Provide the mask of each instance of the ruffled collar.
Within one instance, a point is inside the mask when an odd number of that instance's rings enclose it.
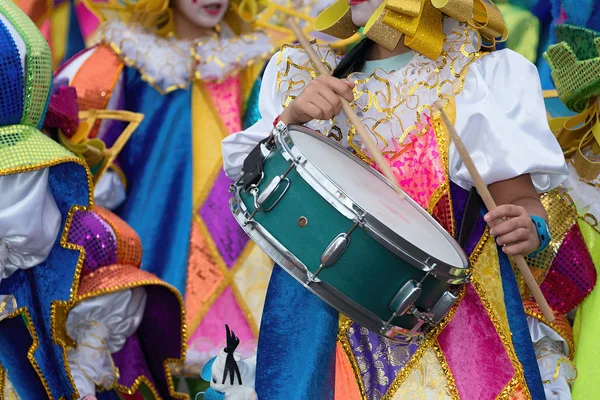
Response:
[[[223,26],[220,35],[197,41],[180,40],[172,36],[163,38],[137,24],[127,24],[119,20],[110,20],[103,25],[101,37],[102,42],[111,46],[122,58],[126,64],[140,71],[142,78],[162,93],[167,93],[174,90],[187,88],[193,79],[214,82],[221,82],[252,64],[266,60],[272,54],[273,46],[268,36],[261,32],[236,36],[228,27]]]
[[[427,117],[431,115],[433,104],[439,101],[446,105],[448,98],[455,96],[462,91],[469,65],[480,57],[480,37],[474,29],[451,19],[445,19],[444,28],[446,36],[441,56],[436,60],[432,60],[421,54],[414,52],[411,60],[405,65],[393,71],[376,70],[370,74],[360,72],[351,74],[348,78],[356,83],[354,91],[355,95],[354,107],[382,152],[392,157],[399,153],[397,146],[402,148],[416,137],[420,136],[428,131]],[[306,53],[297,46],[284,46],[277,60],[279,72],[277,78],[278,95],[284,107],[297,96],[314,76],[312,65]],[[310,121],[307,126],[354,149],[358,156],[369,162],[370,160],[346,115],[342,112],[329,121]],[[315,48],[328,68],[333,70],[339,61],[338,57],[330,47],[320,45]]]

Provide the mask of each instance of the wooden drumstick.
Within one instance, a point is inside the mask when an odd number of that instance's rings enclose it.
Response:
[[[460,157],[465,165],[473,181],[475,187],[482,199],[487,209],[490,210],[496,208],[496,204],[477,169],[464,144],[460,138],[446,114],[441,108],[438,108],[443,121],[449,132],[451,139],[456,147]],[[554,315],[552,311],[532,274],[530,269],[522,255],[515,255],[512,258],[524,279],[526,284],[540,308],[547,322],[554,322]],[[503,221],[499,220],[494,223],[499,223]]]
[[[382,173],[390,182],[397,193],[404,198],[404,194],[398,185],[396,179],[387,162],[374,142],[349,102],[341,96],[339,96],[342,104],[342,108],[364,143],[372,157]],[[289,18],[286,23],[296,37],[301,46],[305,50],[314,66],[321,75],[330,75],[330,73],[296,22],[293,18]]]

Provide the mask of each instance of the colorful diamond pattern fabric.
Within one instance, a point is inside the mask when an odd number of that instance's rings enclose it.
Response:
[[[196,207],[192,224],[189,263],[186,287],[186,304],[188,335],[188,342],[194,365],[201,365],[225,346],[225,323],[229,326],[241,340],[240,349],[243,355],[252,355],[257,342],[259,325],[267,287],[273,263],[248,237],[229,211],[229,187],[231,183],[222,170],[222,160],[220,156],[220,140],[206,138],[196,141],[201,147],[194,146],[194,162],[201,163],[201,168],[195,168],[194,184],[199,186],[196,195]],[[194,95],[212,100],[212,111],[219,116],[219,121],[215,126],[220,126],[224,138],[227,134],[241,130],[241,99],[239,78],[232,78],[220,84],[195,84]],[[200,132],[193,131],[195,135],[219,135],[216,131],[206,132],[206,124]],[[201,157],[205,153],[210,153],[210,157]],[[214,148],[205,148],[210,143]]]

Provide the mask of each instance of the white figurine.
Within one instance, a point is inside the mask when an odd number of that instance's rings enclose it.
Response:
[[[233,331],[232,332],[226,324],[227,338],[227,347],[221,350],[219,355],[211,359],[204,367],[202,371],[201,377],[205,380],[210,382],[210,387],[204,394],[204,400],[257,400],[258,397],[254,389],[255,385],[256,363],[256,355],[246,359],[242,359],[239,353],[235,351],[240,342]]]

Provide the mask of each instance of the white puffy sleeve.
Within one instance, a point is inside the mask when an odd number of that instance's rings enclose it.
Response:
[[[259,142],[270,134],[273,128],[272,124],[276,117],[282,113],[283,109],[280,99],[277,96],[277,59],[280,53],[276,53],[271,59],[268,64],[263,75],[261,88],[259,98],[259,108],[261,119],[244,131],[233,134],[224,139],[222,145],[222,149],[224,164],[224,170],[227,176],[233,179],[240,178],[243,163],[247,155]]]
[[[126,200],[126,194],[124,185],[122,180],[118,173],[112,169],[108,169],[99,179],[94,188],[94,198],[95,204],[109,210],[114,210]]]
[[[48,185],[49,169],[42,169],[34,171],[10,175],[0,176],[0,231],[0,280],[7,278],[19,269],[26,269],[31,268],[43,262],[49,254],[59,234],[61,221],[61,214],[50,190]]]
[[[570,384],[576,377],[577,373],[575,367],[568,357],[570,350],[568,345],[564,339],[555,331],[535,318],[528,316],[527,320],[531,337],[534,345],[538,365],[544,385],[544,391],[547,400],[571,400]]]
[[[484,180],[488,184],[516,177],[525,174],[530,174],[537,192],[545,192],[557,187],[566,179],[568,173],[563,154],[548,125],[539,77],[536,67],[520,55],[507,49],[488,54],[470,67],[463,90],[456,98],[456,121],[455,126]],[[468,190],[473,184],[469,173],[459,157],[455,147],[451,145],[449,155],[451,181]]]
[[[127,339],[138,329],[144,314],[146,302],[146,291],[142,286],[96,297],[81,301],[71,309],[67,317],[66,330],[69,336],[76,341],[77,346],[68,351],[68,360],[72,375],[80,396],[94,395],[97,387],[101,389],[110,388],[116,378],[116,371],[111,354],[121,350]]]

